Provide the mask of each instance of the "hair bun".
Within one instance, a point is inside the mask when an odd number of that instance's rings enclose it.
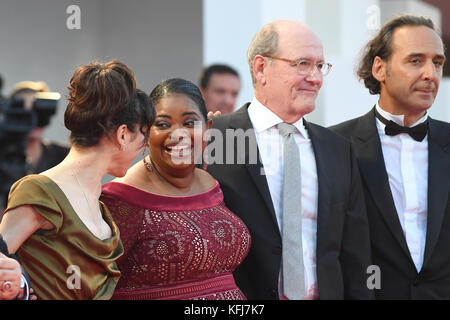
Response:
[[[136,90],[136,83],[134,73],[126,65],[121,62],[115,60],[105,63],[94,62],[77,68],[73,75],[67,88],[69,89],[68,103],[64,119],[65,125],[71,132],[71,140],[77,144],[83,146],[91,146],[97,144],[100,139],[107,133],[113,129],[113,122],[115,115],[123,110],[129,103],[132,96]]]

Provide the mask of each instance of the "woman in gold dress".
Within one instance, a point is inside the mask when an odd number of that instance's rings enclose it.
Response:
[[[120,61],[111,61],[103,64],[96,62],[77,68],[68,87],[69,91],[68,105],[65,114],[65,125],[71,132],[70,138],[72,146],[68,156],[58,165],[40,174],[26,176],[15,183],[10,190],[8,205],[0,225],[0,231],[11,253],[16,253],[22,265],[28,274],[38,299],[110,299],[120,275],[115,261],[123,252],[119,231],[105,205],[99,201],[102,178],[107,174],[119,177],[124,176],[128,168],[147,140],[148,130],[154,120],[155,112],[152,103],[146,94],[137,89],[133,72]]]

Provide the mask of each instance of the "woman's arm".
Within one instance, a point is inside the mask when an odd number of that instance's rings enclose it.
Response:
[[[8,300],[17,298],[22,300],[30,299],[35,300],[36,298],[31,288],[29,291],[29,284],[18,261],[15,260],[11,254],[15,253],[25,240],[29,238],[37,229],[52,229],[53,225],[40,215],[29,205],[25,205],[11,210],[4,216],[0,225],[0,300]]]
[[[3,218],[0,224],[0,233],[2,236],[8,247],[9,253],[15,253],[19,248],[33,233],[39,229],[51,230],[53,226],[49,221],[45,219],[29,205],[24,205],[13,209],[4,214]]]

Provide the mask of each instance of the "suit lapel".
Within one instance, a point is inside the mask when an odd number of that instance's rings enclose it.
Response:
[[[331,187],[330,177],[334,168],[332,164],[329,160],[329,150],[328,141],[322,137],[317,125],[307,122],[304,118],[304,123],[311,141],[316,162],[318,185],[317,233],[317,252],[322,247],[321,243],[327,239],[326,234],[324,234],[330,211]]]
[[[440,232],[444,215],[448,200],[448,196],[450,188],[450,182],[449,178],[450,174],[450,142],[447,131],[443,128],[441,128],[438,122],[430,118],[429,120],[428,153],[429,162],[428,167],[428,199],[427,222],[427,227],[426,242],[423,265],[425,266],[430,257],[438,239]]]
[[[367,188],[377,207],[379,212],[383,217],[395,238],[404,252],[413,263],[396,210],[389,183],[383,156],[381,144],[376,125],[375,118],[374,107],[371,111],[359,119],[353,141],[352,140],[358,160],[360,171],[365,187]]]
[[[256,163],[252,163],[254,156],[249,153],[250,148],[246,146],[245,151],[245,165],[252,179],[273,219],[278,231],[279,230],[270,192],[266,178],[264,174],[264,168],[259,155],[259,148],[256,147],[257,152]],[[246,132],[250,129],[248,136],[251,143],[255,143],[257,147],[256,138],[247,110],[250,102],[235,112],[235,116],[230,119],[230,128],[237,130],[241,129]],[[236,144],[234,144],[235,150],[235,154],[237,154]]]

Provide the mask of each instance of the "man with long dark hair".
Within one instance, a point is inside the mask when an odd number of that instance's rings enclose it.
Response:
[[[379,101],[367,114],[331,128],[351,140],[356,153],[362,178],[369,220],[373,262],[380,270],[380,285],[375,294],[377,299],[450,299],[450,252],[447,247],[450,242],[450,205],[449,201],[450,181],[450,124],[430,118],[427,113],[437,94],[442,75],[445,58],[443,43],[431,20],[423,17],[404,15],[389,21],[367,45],[358,70],[358,75],[372,94],[379,94]]]

